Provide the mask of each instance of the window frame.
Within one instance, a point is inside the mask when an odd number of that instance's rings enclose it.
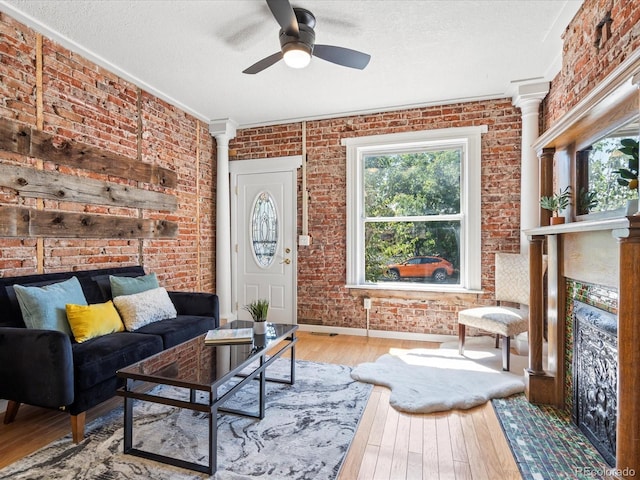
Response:
[[[346,248],[346,287],[355,289],[454,292],[477,293],[481,290],[481,135],[489,130],[486,125],[467,127],[459,127],[347,138],[342,139],[341,144],[346,147],[347,197]],[[456,220],[460,219],[461,240],[460,271],[460,283],[455,285],[445,284],[427,284],[369,283],[365,283],[364,242],[364,214],[363,169],[364,155],[372,153],[395,153],[416,149],[420,150],[455,146],[461,145],[463,149],[461,161],[461,186],[460,213],[455,215],[442,215],[443,220],[448,216]]]

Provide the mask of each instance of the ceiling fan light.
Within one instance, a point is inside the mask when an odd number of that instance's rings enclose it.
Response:
[[[284,62],[290,67],[299,69],[304,68],[310,63],[311,57],[311,52],[306,46],[302,45],[292,45],[285,49],[283,56]]]

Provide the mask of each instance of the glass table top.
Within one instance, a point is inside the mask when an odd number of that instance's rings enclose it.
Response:
[[[200,390],[210,391],[241,371],[253,362],[258,362],[260,357],[266,355],[271,348],[295,333],[299,326],[292,324],[267,323],[267,333],[263,335],[255,335],[252,343],[229,345],[204,345],[204,334],[188,341],[119,370],[117,375],[124,378],[185,387]],[[237,320],[220,327],[221,329],[238,328],[251,328],[254,322]]]

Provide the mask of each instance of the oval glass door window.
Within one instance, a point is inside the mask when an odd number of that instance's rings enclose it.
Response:
[[[255,200],[251,217],[251,242],[256,263],[263,268],[269,267],[273,262],[275,257],[278,241],[278,223],[277,212],[273,198],[268,192],[261,192]]]

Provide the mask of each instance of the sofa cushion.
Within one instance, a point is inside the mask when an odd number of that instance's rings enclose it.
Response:
[[[121,319],[112,301],[104,303],[89,305],[84,305],[66,304],[67,319],[76,342],[80,343],[95,337],[111,333],[121,332],[125,329]]]
[[[66,317],[66,304],[88,305],[78,278],[74,276],[65,281],[39,287],[27,287],[17,284],[13,287],[18,300],[26,328],[56,330],[70,335],[71,331]]]
[[[94,338],[82,343],[76,343],[72,345],[76,389],[85,390],[109,378],[114,377],[118,369],[123,368],[163,350],[162,340],[159,336],[134,333],[123,332],[110,334]]]
[[[136,331],[136,333],[154,334],[160,336],[163,341],[163,345],[165,349],[175,346],[197,336],[205,333],[209,330],[215,328],[213,317],[198,316],[182,315],[175,318],[149,324]]]
[[[149,290],[131,295],[126,295],[115,297],[113,301],[120,314],[126,329],[129,331],[134,331],[147,324],[170,318],[176,317],[177,313],[175,308],[169,297],[167,292],[164,288],[160,287],[155,289]]]
[[[111,288],[111,293],[114,298],[119,296],[140,293],[149,290],[158,288],[159,284],[155,273],[150,273],[150,274],[137,277],[131,277],[109,276],[109,280]]]

